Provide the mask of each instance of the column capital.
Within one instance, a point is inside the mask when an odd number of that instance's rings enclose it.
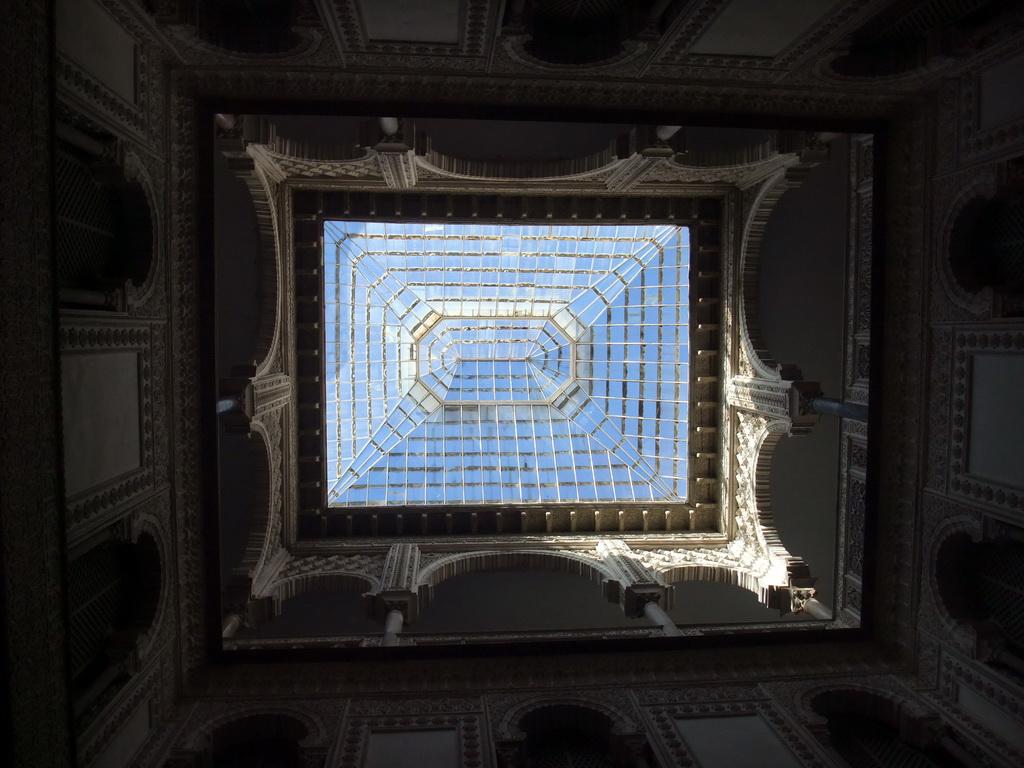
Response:
[[[247,434],[251,431],[250,427],[255,411],[255,405],[251,375],[246,366],[236,366],[232,376],[220,379],[218,387],[218,414],[223,425],[228,432]]]
[[[405,623],[414,623],[418,617],[420,609],[419,594],[408,591],[390,591],[388,592],[380,592],[372,596],[371,606],[372,617],[379,621],[383,621],[391,610],[399,611],[402,615]]]
[[[790,418],[792,422],[792,433],[797,434],[806,434],[816,425],[819,419],[819,414],[814,411],[812,402],[816,397],[820,397],[823,393],[819,382],[811,381],[792,381],[790,385]]]
[[[611,600],[617,599],[627,616],[638,618],[644,616],[644,606],[648,603],[653,602],[670,608],[670,592],[663,584],[659,583],[656,576],[636,555],[624,541],[612,539],[598,543],[596,550],[602,557],[609,570],[616,574],[615,584],[605,583],[605,595]]]

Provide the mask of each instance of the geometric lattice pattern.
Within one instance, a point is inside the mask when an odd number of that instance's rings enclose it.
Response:
[[[1017,543],[979,544],[973,564],[973,582],[971,591],[980,616],[997,623],[1010,641],[1024,650],[1024,544]]]
[[[110,276],[116,268],[116,247],[117,211],[116,202],[111,191],[98,185],[84,165],[62,153],[55,155],[56,225],[57,255],[56,264],[57,278],[61,286],[92,287],[103,277]]]
[[[688,402],[688,231],[673,225],[616,226],[476,225],[329,221],[324,226],[324,316],[328,502],[330,506],[645,501],[685,500]]]
[[[113,545],[105,543],[70,562],[68,572],[70,645],[72,674],[75,679],[82,674],[103,650],[110,635],[124,624],[128,602],[124,560],[121,552]]]

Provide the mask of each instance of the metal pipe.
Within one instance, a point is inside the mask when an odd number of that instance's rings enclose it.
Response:
[[[864,405],[822,396],[817,396],[810,399],[810,408],[815,413],[851,419],[863,422],[868,422],[868,407]]]

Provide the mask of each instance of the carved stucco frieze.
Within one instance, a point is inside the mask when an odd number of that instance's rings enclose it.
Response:
[[[769,379],[735,376],[730,379],[726,395],[726,404],[740,409],[752,411],[776,419],[790,420],[791,415],[790,398],[791,382]]]
[[[790,556],[778,536],[770,510],[770,497],[767,487],[772,452],[779,439],[789,428],[788,420],[775,419],[759,414],[736,410],[733,417],[736,423],[733,456],[733,486],[729,499],[736,504],[731,513],[735,526],[735,535],[728,548],[746,569],[757,575],[762,589],[770,584],[788,584],[787,568]]]
[[[282,176],[295,178],[373,181],[378,185],[386,184],[376,150],[369,149],[365,157],[342,160],[318,159],[297,157],[272,150],[262,145],[248,145],[250,154],[260,157],[263,161],[273,165]]]
[[[391,546],[387,554],[381,580],[381,591],[413,591],[417,585],[419,566],[419,547],[413,544],[399,543]]]
[[[170,157],[171,200],[170,263],[169,274],[171,302],[171,357],[174,361],[172,418],[175,426],[174,456],[175,524],[178,539],[176,564],[179,585],[181,670],[184,677],[202,664],[205,651],[205,615],[203,594],[202,537],[203,506],[200,491],[200,465],[199,352],[201,341],[197,303],[198,249],[196,226],[196,132],[194,102],[195,76],[187,72],[172,72],[170,76],[171,99],[170,132],[173,147]]]
[[[274,577],[274,582],[266,591],[270,592],[283,582],[303,577],[325,574],[343,574],[350,575],[363,579],[371,584],[374,591],[379,590],[381,585],[386,555],[381,553],[362,553],[348,555],[340,554],[324,555],[290,556],[281,564]]]
[[[366,73],[309,71],[285,71],[270,68],[254,70],[206,69],[188,73],[199,93],[232,98],[271,98],[348,100],[365,99],[417,102],[429,101],[530,106],[556,105],[564,107],[600,104],[605,108],[677,110],[682,102],[695,111],[806,115],[823,119],[842,116],[860,120],[886,116],[906,101],[904,96],[873,92],[858,94],[824,90],[814,91],[743,87],[725,91],[714,85],[684,85],[666,82],[648,82],[639,90],[634,82],[615,81],[474,76],[445,76],[441,74],[396,74],[379,71]]]

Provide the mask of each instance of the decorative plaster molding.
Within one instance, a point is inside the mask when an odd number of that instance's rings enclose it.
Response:
[[[971,368],[973,355],[984,353],[1024,353],[1024,329],[1011,323],[981,325],[977,324],[959,326],[954,329],[954,347],[953,392],[951,414],[949,489],[952,494],[970,499],[975,503],[994,507],[1012,513],[1024,507],[1024,493],[1020,488],[971,474],[968,468],[969,407],[972,394]]]
[[[483,714],[478,713],[448,714],[394,715],[389,713],[385,702],[384,711],[376,716],[362,717],[346,716],[343,734],[344,741],[350,748],[344,750],[337,765],[341,768],[356,768],[362,765],[366,748],[373,733],[413,731],[428,727],[432,729],[450,729],[455,731],[459,747],[457,768],[482,768],[490,764],[486,751]]]
[[[811,768],[831,768],[828,762],[824,761],[814,748],[805,741],[802,734],[792,728],[776,707],[768,701],[709,701],[670,705],[657,705],[645,707],[645,714],[657,733],[656,749],[664,761],[683,766],[696,764],[695,757],[683,740],[676,725],[676,721],[690,717],[760,716],[767,723],[779,738],[804,766]]]
[[[94,354],[112,352],[137,353],[139,377],[140,459],[138,467],[98,485],[75,494],[67,499],[69,538],[78,540],[108,525],[125,512],[127,507],[146,495],[154,493],[160,486],[156,461],[157,445],[167,441],[166,422],[155,418],[165,413],[164,388],[165,374],[165,325],[160,322],[143,322],[104,318],[93,315],[65,315],[61,319],[59,336],[61,354]],[[160,474],[167,470],[160,466]]]

